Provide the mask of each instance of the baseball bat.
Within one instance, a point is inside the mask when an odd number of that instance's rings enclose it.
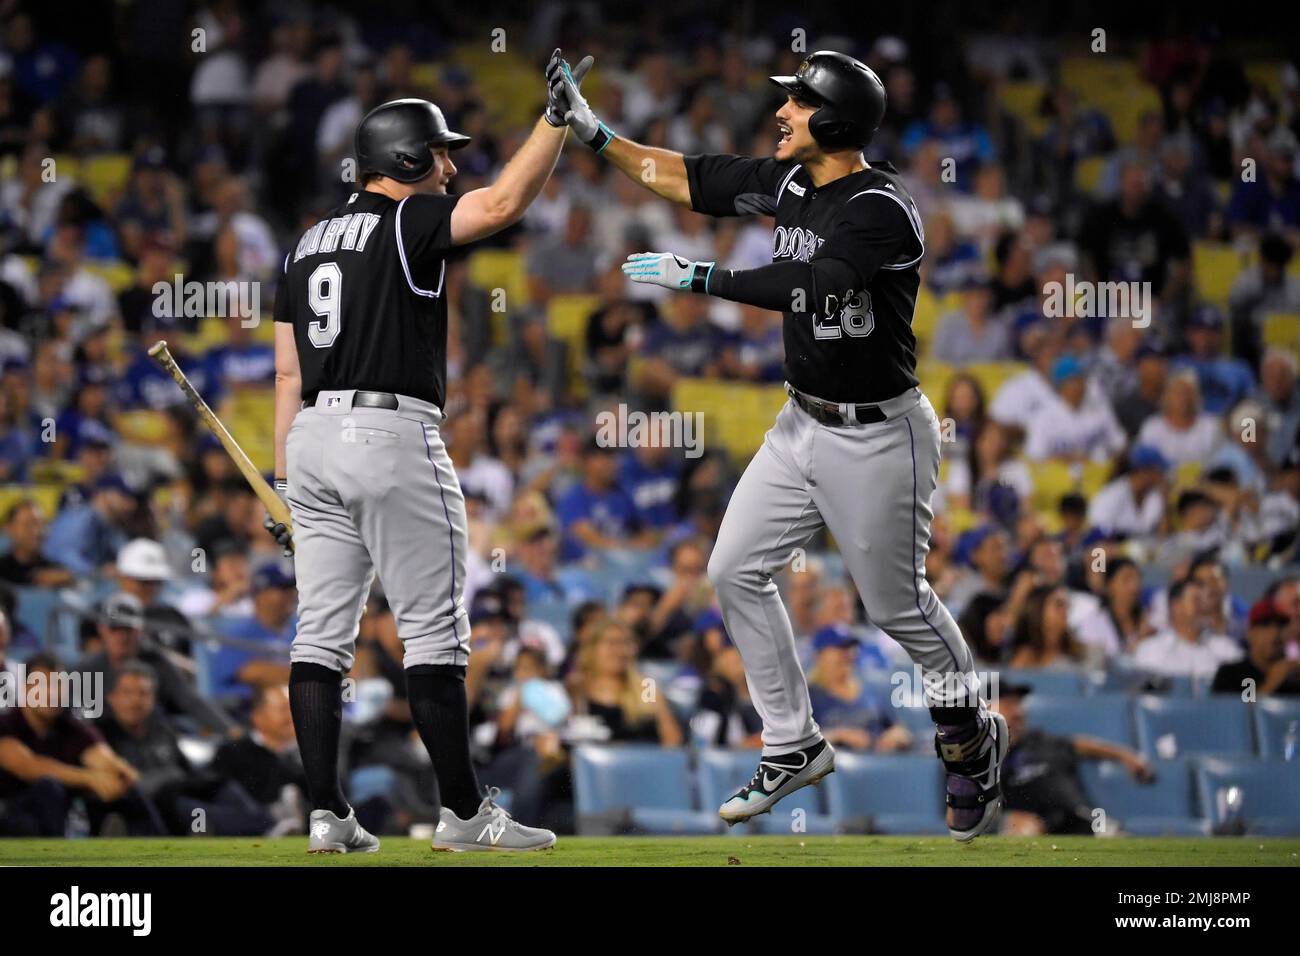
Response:
[[[218,439],[267,511],[276,522],[282,523],[292,531],[292,522],[289,510],[285,503],[268,484],[246,454],[179,367],[169,350],[165,340],[159,340],[147,352],[176,382],[204,422]]]

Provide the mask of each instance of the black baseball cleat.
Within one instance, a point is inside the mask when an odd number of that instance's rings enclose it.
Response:
[[[1005,719],[998,713],[987,713],[979,723],[953,726],[938,725],[935,740],[935,747],[947,770],[946,791],[946,821],[950,835],[959,842],[966,843],[995,828],[1000,817],[1003,801],[1000,782],[1001,766],[1009,749],[1009,735]]]
[[[763,756],[750,782],[723,803],[719,810],[719,816],[730,826],[767,812],[784,797],[806,786],[816,783],[834,770],[834,750],[824,739],[806,749],[778,756]]]

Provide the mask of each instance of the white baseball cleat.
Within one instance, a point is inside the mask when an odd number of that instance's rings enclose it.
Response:
[[[348,816],[341,820],[333,813],[324,809],[312,810],[309,820],[309,854],[332,854],[358,852],[373,853],[380,849],[380,840],[369,833],[358,823],[354,810],[350,808]]]
[[[719,816],[730,826],[767,812],[784,797],[804,787],[816,783],[834,770],[834,750],[824,739],[807,748],[779,756],[763,756],[751,780],[720,806]]]

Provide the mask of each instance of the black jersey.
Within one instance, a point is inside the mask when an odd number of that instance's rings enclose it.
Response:
[[[773,261],[835,258],[850,265],[860,282],[850,290],[816,290],[808,303],[791,302],[796,311],[784,312],[785,377],[798,390],[834,402],[867,403],[887,400],[916,385],[916,342],[911,325],[919,281],[918,265],[923,254],[924,231],[915,205],[893,166],[883,162],[816,188],[802,165],[767,158],[709,155],[685,157],[692,209],[712,216],[774,215]]]
[[[444,406],[446,391],[447,304],[444,297],[445,257],[451,246],[450,217],[458,197],[420,194],[398,201],[377,193],[361,191],[305,231],[285,262],[285,274],[275,300],[275,320],[293,324],[302,380],[303,399],[311,402],[320,390],[368,390],[401,394]]]

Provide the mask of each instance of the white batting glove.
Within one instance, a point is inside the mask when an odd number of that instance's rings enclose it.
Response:
[[[707,291],[707,279],[714,266],[714,262],[695,262],[670,253],[639,253],[630,255],[622,266],[622,270],[633,282],[652,284],[675,290]]]
[[[614,136],[613,132],[598,119],[580,90],[580,84],[594,63],[594,57],[588,55],[579,62],[576,68],[571,68],[565,60],[561,59],[556,67],[548,67],[548,83],[551,96],[564,111],[564,121],[581,141],[599,153],[607,146]]]
[[[288,558],[294,555],[294,545],[291,532],[285,524],[277,521],[268,512],[264,512],[263,526],[274,540],[281,546],[283,555]],[[287,504],[288,479],[278,478],[274,480],[273,487],[278,496]]]

